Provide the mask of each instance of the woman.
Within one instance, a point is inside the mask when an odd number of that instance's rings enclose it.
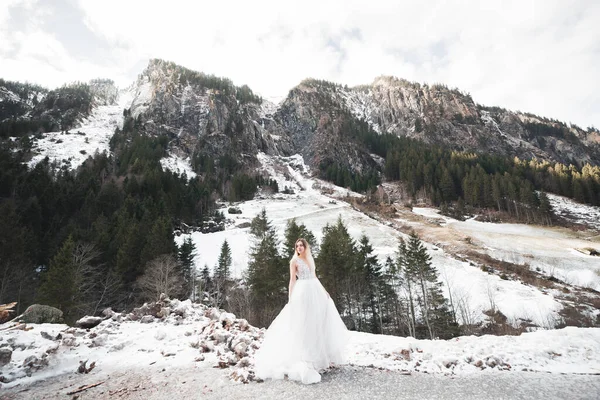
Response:
[[[314,260],[311,254],[309,245],[305,239],[301,238],[295,242],[295,251],[290,263],[289,301],[271,324],[266,332],[262,346],[255,355],[255,368],[256,376],[261,379],[283,379],[286,374],[289,379],[300,381],[305,384],[318,383],[321,379],[320,370],[328,368],[330,364],[343,362],[343,351],[347,341],[348,332],[332,300],[316,276]]]

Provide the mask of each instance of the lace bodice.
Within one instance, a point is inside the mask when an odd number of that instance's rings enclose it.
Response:
[[[310,279],[314,278],[314,274],[313,274],[309,265],[303,260],[301,258],[297,258],[296,260],[297,268],[297,275],[298,279]]]

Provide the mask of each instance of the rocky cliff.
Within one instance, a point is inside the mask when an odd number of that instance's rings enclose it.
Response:
[[[129,114],[135,118],[143,134],[168,136],[170,153],[186,158],[197,155],[215,158],[225,155],[232,156],[249,169],[256,165],[258,152],[287,156],[298,153],[303,155],[307,164],[314,168],[335,164],[359,173],[374,171],[383,160],[367,151],[351,132],[358,126],[383,134],[403,136],[461,151],[489,153],[524,159],[534,158],[570,164],[600,164],[600,133],[595,129],[584,130],[579,127],[525,113],[479,105],[466,93],[440,85],[419,84],[391,77],[379,77],[371,84],[351,88],[324,81],[307,79],[291,90],[281,104],[275,105],[257,97],[248,86],[236,87],[230,80],[189,70],[173,63],[154,59],[128,90],[132,100]],[[93,105],[110,105],[116,102],[118,91],[111,80],[96,80],[86,84],[65,86],[52,91],[0,81],[0,123],[3,130],[15,131],[13,121],[39,121],[33,127],[21,125],[20,130],[41,129],[45,131],[70,129],[89,113]]]

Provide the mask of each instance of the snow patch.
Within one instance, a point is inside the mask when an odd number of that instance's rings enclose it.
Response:
[[[160,162],[162,167],[176,173],[181,175],[181,174],[185,173],[188,179],[194,179],[197,175],[193,170],[191,165],[191,161],[190,156],[184,159],[174,154],[170,154],[169,156],[161,159]]]
[[[89,117],[83,121],[80,126],[70,130],[65,134],[61,132],[53,132],[45,133],[42,139],[34,140],[33,151],[37,154],[29,161],[28,166],[32,168],[46,157],[62,166],[66,166],[71,169],[75,169],[96,152],[109,152],[109,142],[117,127],[122,128],[123,122],[123,109],[129,107],[133,95],[127,91],[122,91],[116,105],[105,105],[95,107]]]

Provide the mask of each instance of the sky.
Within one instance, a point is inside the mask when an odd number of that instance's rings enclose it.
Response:
[[[318,0],[288,1],[256,0],[252,1],[52,0],[2,0],[0,7],[0,78],[35,83],[51,88],[73,81],[85,81],[95,78],[111,78],[121,86],[130,85],[153,57],[168,60],[191,69],[229,78],[237,85],[247,84],[266,99],[282,97],[305,78],[324,79],[351,86],[370,83],[379,75],[390,75],[422,83],[442,83],[470,94],[477,103],[533,113],[586,127],[600,127],[600,80],[597,73],[600,57],[600,2],[594,0],[482,1],[394,1]]]

